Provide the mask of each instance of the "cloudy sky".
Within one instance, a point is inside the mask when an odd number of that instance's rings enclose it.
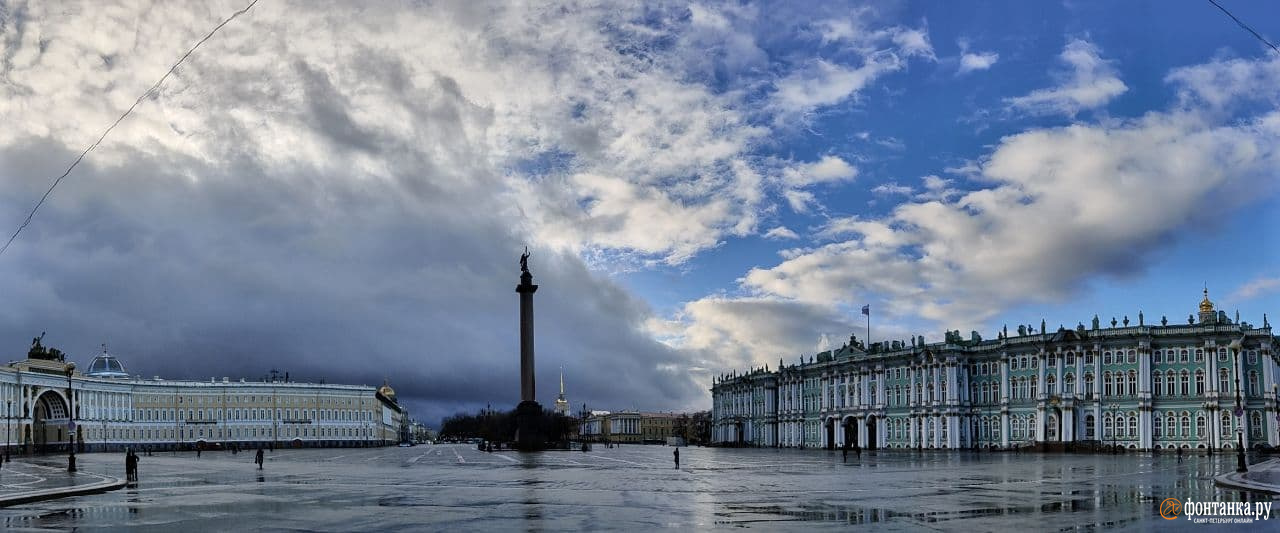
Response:
[[[260,377],[273,367],[304,380],[393,385],[421,418],[518,401],[517,257],[528,244],[536,283],[539,396],[548,405],[561,367],[575,408],[707,409],[712,375],[808,354],[865,332],[860,306],[871,305],[873,340],[975,329],[990,337],[1004,324],[1086,324],[1094,315],[1184,321],[1206,282],[1216,303],[1256,324],[1279,300],[1280,57],[1205,2],[917,2],[837,3],[334,2],[263,0],[203,45],[63,182],[0,262],[0,345],[17,360],[36,334],[85,363],[104,341],[137,375]],[[246,2],[0,2],[0,224],[15,229],[56,177],[193,44]],[[1280,40],[1280,9],[1270,3],[1222,2],[1272,41]]]

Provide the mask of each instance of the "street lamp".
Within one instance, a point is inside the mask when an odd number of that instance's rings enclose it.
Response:
[[[1120,407],[1118,403],[1113,403],[1109,405],[1112,415],[1111,420],[1112,424],[1111,425],[1112,429],[1111,433],[1112,441],[1112,453],[1117,455],[1118,451],[1116,442],[1117,424],[1116,413]]]
[[[1276,413],[1275,417],[1277,422],[1277,433],[1280,437],[1280,384],[1273,384],[1273,396],[1275,399],[1275,403]]]
[[[1233,351],[1235,363],[1236,401],[1236,405],[1234,413],[1238,419],[1237,424],[1237,472],[1243,473],[1248,471],[1245,459],[1243,440],[1243,432],[1244,410],[1242,405],[1240,385],[1240,375],[1239,354],[1242,347],[1241,341],[1237,339],[1231,342],[1229,348]]]
[[[73,473],[77,471],[76,462],[74,440],[75,427],[74,420],[74,413],[72,392],[72,378],[75,367],[73,362],[66,365],[65,372],[68,382],[67,392],[68,424],[68,472]]]
[[[4,462],[10,462],[10,436],[11,434],[10,427],[12,400],[10,399],[6,401],[7,405],[6,414],[6,442],[4,454]]]

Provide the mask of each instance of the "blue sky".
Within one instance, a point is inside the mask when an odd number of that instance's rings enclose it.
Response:
[[[804,233],[837,217],[884,217],[902,200],[873,193],[875,186],[898,185],[922,189],[922,176],[933,175],[954,180],[951,186],[962,191],[979,190],[987,184],[948,171],[972,161],[980,162],[1003,137],[1027,131],[1079,124],[1096,125],[1132,119],[1177,105],[1179,89],[1165,80],[1172,69],[1232,58],[1268,60],[1268,49],[1206,2],[1075,3],[992,2],[977,5],[949,2],[922,2],[905,5],[880,5],[874,10],[876,21],[926,29],[935,59],[911,61],[903,70],[888,74],[854,98],[818,110],[784,140],[756,152],[764,156],[804,161],[832,154],[856,164],[859,172],[855,182],[820,188],[818,197],[825,210],[805,213],[780,208],[771,223]],[[1067,294],[1044,300],[1033,294],[974,322],[947,324],[898,315],[891,319],[911,329],[932,333],[940,327],[974,327],[988,335],[1003,324],[1038,323],[1041,317],[1070,326],[1098,314],[1104,318],[1131,316],[1135,323],[1141,308],[1153,323],[1163,314],[1180,323],[1197,303],[1204,283],[1229,312],[1240,309],[1243,320],[1261,323],[1261,314],[1275,306],[1274,290],[1247,297],[1232,293],[1250,282],[1275,278],[1277,267],[1275,181],[1260,188],[1265,197],[1225,212],[1206,202],[1209,219],[1170,226],[1168,235],[1133,248],[1135,259],[1120,269],[1080,275]],[[754,236],[727,240],[681,265],[629,272],[619,277],[664,312],[676,313],[696,292],[747,295],[738,282],[745,269],[776,265],[779,251],[806,244],[804,240],[784,242]],[[1024,113],[1009,109],[1006,100],[1059,84],[1071,71],[1059,57],[1069,41],[1089,42],[1127,88],[1123,93],[1072,114]],[[831,47],[810,39],[792,39],[767,52],[784,57],[830,57]],[[1236,15],[1266,27],[1280,12],[1264,4],[1240,3]],[[1240,120],[1276,109],[1274,98],[1243,104],[1232,119]],[[983,69],[961,71],[961,57],[966,54],[985,56],[994,62]],[[864,293],[857,300],[881,309],[886,295]]]
[[[546,384],[564,367],[571,402],[605,408],[706,409],[711,378],[724,372],[812,353],[863,333],[862,304],[873,309],[873,340],[921,335],[934,342],[952,328],[992,336],[1002,324],[1071,325],[1099,317],[1186,320],[1206,283],[1215,302],[1253,324],[1275,310],[1280,290],[1276,240],[1280,125],[1280,58],[1207,2],[676,2],[664,4],[512,2],[333,4],[275,1],[257,4],[204,44],[79,166],[0,262],[0,336],[12,348],[47,330],[50,343],[86,362],[105,341],[135,373],[170,377],[259,376],[274,366],[304,380],[392,385],[428,421],[460,409],[517,401],[516,258],[527,245],[538,284],[538,372]],[[17,224],[65,166],[196,41],[244,3],[0,2],[0,220]],[[1280,9],[1268,1],[1223,3],[1273,42],[1280,39]]]

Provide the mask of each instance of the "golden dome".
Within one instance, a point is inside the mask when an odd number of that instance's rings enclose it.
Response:
[[[393,400],[396,398],[394,389],[389,386],[389,385],[384,383],[378,390],[378,393],[387,398]]]
[[[1204,299],[1200,302],[1199,307],[1200,312],[1204,313],[1213,312],[1214,310],[1214,304],[1208,298],[1207,286],[1204,290]]]

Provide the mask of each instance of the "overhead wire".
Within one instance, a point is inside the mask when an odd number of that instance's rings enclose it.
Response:
[[[1268,46],[1274,51],[1280,54],[1280,49],[1246,24],[1229,11],[1214,0],[1208,0],[1208,2],[1215,6],[1239,25],[1239,26],[1247,31],[1260,41]]]
[[[100,145],[110,132],[134,111],[137,106],[145,99],[156,92],[159,88],[176,69],[202,45],[211,38],[222,28],[236,18],[244,14],[254,7],[259,0],[252,0],[248,5],[226,18],[201,39],[188,49],[163,75],[108,127],[103,132],[92,144],[85,148],[63,173],[51,184],[23,221],[0,249],[0,255],[7,251],[18,236],[32,221],[39,209],[43,206],[54,190],[76,167],[90,152]]]

